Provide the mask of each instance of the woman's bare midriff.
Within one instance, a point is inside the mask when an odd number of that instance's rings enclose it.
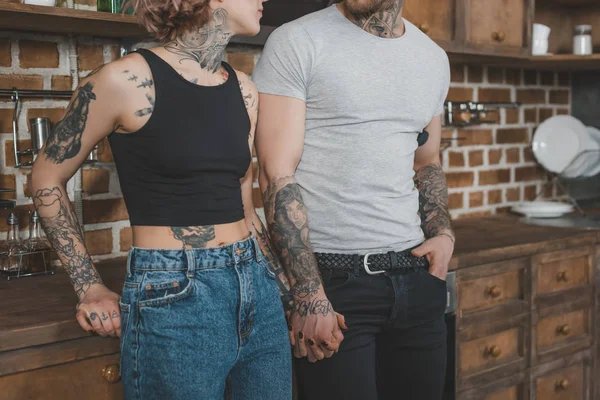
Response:
[[[179,227],[159,226],[132,226],[133,240],[133,246],[143,248],[167,249],[198,248],[206,248],[227,245],[247,238],[250,234],[248,229],[244,220],[232,223],[216,225]]]

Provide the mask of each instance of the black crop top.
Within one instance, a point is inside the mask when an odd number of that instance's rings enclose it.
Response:
[[[184,79],[167,63],[150,50],[137,50],[147,62],[152,73],[155,89],[154,109],[147,123],[137,132],[128,134],[112,133],[109,138],[124,198],[132,225],[145,226],[177,226],[212,225],[235,222],[244,218],[240,180],[246,173],[251,161],[251,156],[248,142],[251,125],[235,72],[228,64],[222,63],[230,75],[228,80],[217,87],[199,86]]]

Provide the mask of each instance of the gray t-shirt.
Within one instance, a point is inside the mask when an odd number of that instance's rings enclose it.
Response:
[[[417,148],[417,135],[442,111],[449,84],[449,64],[446,52],[405,19],[406,31],[402,37],[394,39],[380,38],[370,34],[350,22],[334,5],[281,26],[270,36],[253,74],[253,79],[261,93],[292,97],[305,101],[307,109],[304,151],[295,174],[306,206],[312,247],[318,252],[361,254],[373,251],[403,250],[424,241],[418,214],[418,194],[413,181],[414,152]]]

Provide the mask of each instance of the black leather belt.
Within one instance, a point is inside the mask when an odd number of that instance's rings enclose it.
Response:
[[[425,257],[417,257],[411,254],[411,248],[400,252],[373,252],[362,255],[327,253],[314,253],[319,267],[328,270],[340,270],[358,273],[363,270],[370,275],[374,275],[393,270],[411,270],[419,268],[429,268],[429,263]]]

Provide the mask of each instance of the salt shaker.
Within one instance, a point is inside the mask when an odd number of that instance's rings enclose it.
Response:
[[[42,232],[41,222],[37,210],[34,210],[30,218],[29,233],[29,238],[27,243],[27,247],[31,250],[38,250],[43,249],[48,247],[47,243]]]
[[[593,51],[592,40],[592,25],[577,25],[575,28],[575,33],[573,41],[573,53],[576,55],[591,55]]]
[[[13,270],[18,270],[20,266],[19,263],[19,257],[15,255],[23,250],[21,243],[19,229],[19,222],[18,218],[12,211],[7,218],[7,222],[9,229],[7,235],[8,259],[8,263],[4,267],[4,269]]]

